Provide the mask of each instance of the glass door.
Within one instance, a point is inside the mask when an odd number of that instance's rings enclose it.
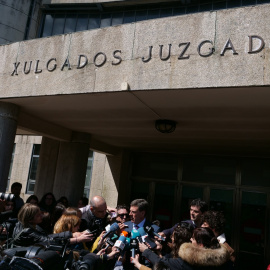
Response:
[[[240,222],[239,245],[239,262],[238,269],[267,269],[264,261],[266,243],[267,201],[267,194],[247,191],[242,191],[241,209]]]

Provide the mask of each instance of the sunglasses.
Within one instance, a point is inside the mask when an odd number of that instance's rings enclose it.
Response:
[[[123,218],[128,216],[128,214],[118,214],[118,218],[119,217]]]

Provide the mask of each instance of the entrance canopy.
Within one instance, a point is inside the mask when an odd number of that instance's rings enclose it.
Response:
[[[105,152],[116,153],[120,148],[124,148],[148,151],[182,152],[189,151],[210,153],[218,149],[227,153],[238,151],[246,154],[255,152],[268,153],[270,145],[270,109],[269,105],[270,91],[269,87],[251,88],[206,89],[194,90],[168,90],[124,92],[67,95],[39,97],[17,98],[6,100],[20,106],[21,112],[17,134],[25,134],[25,130],[35,132],[67,141],[71,135],[71,131],[77,131],[92,134],[92,147]],[[169,134],[162,134],[155,129],[155,122],[158,118],[158,114],[162,118],[173,120],[177,122],[176,130]]]
[[[203,153],[246,154],[268,154],[270,145],[270,114],[269,101],[270,69],[268,51],[270,37],[268,29],[270,5],[234,9],[229,12],[223,10],[147,21],[21,42],[0,47],[1,60],[0,65],[0,101],[16,104],[20,107],[17,134],[38,134],[65,141],[71,141],[72,132],[82,132],[91,134],[91,149],[114,155],[123,148],[143,151]],[[161,134],[154,128],[157,119],[169,119],[177,122],[176,130],[170,134]]]

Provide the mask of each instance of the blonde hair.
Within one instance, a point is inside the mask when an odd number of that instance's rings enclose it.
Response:
[[[54,229],[53,233],[60,233],[66,231],[74,232],[73,231],[73,229],[80,224],[80,219],[78,216],[74,215],[69,215],[63,214],[60,218],[56,223],[54,227]]]
[[[28,203],[27,203],[23,205],[18,214],[18,219],[22,224],[24,228],[27,228],[31,226],[31,222],[34,218],[36,214],[40,211],[40,208],[38,206]]]

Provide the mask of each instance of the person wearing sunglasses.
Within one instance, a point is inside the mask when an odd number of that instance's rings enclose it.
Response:
[[[122,223],[126,222],[130,220],[129,213],[129,207],[123,204],[124,205],[119,205],[116,207],[117,213],[116,221]]]

